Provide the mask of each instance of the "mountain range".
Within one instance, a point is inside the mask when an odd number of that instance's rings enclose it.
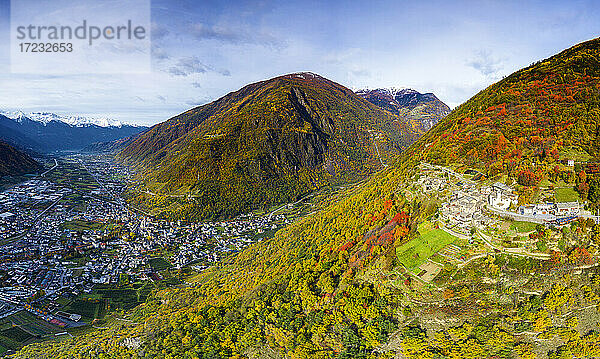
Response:
[[[321,168],[331,157],[337,174],[338,160],[329,149],[362,159],[353,163],[381,169],[362,184],[341,194],[340,198],[278,231],[274,237],[263,240],[197,275],[189,285],[154,292],[145,304],[130,312],[127,326],[123,321],[69,341],[37,343],[17,353],[19,358],[54,357],[206,357],[374,358],[379,357],[435,358],[579,358],[600,356],[597,324],[599,274],[593,265],[579,266],[575,256],[552,258],[544,261],[492,251],[478,258],[477,267],[445,266],[440,269],[441,283],[448,284],[442,293],[434,282],[428,284],[399,264],[396,251],[411,238],[419,238],[420,224],[437,212],[427,195],[420,199],[408,190],[408,179],[415,179],[415,167],[422,161],[445,165],[458,170],[474,167],[491,178],[499,177],[537,191],[536,183],[521,183],[521,174],[528,170],[536,179],[565,170],[562,159],[599,159],[600,79],[600,38],[578,45],[517,72],[475,95],[448,115],[396,157],[390,156],[384,169],[368,148],[369,134],[376,131],[390,151],[401,150],[421,133],[401,118],[376,107],[341,86],[314,75],[292,74],[248,86],[212,103],[187,112],[147,131],[121,153],[122,159],[148,170],[151,163],[159,169],[149,175],[168,184],[172,175],[179,182],[190,167],[219,172],[230,166],[242,172],[256,161],[276,175],[278,168]],[[559,235],[575,231],[579,239],[592,230],[576,221]],[[418,322],[432,313],[437,314],[424,330]],[[520,291],[532,282],[536,292]],[[456,247],[445,255],[462,255]],[[251,172],[236,178],[258,178]],[[434,238],[417,245],[431,246]],[[585,181],[585,173],[581,170],[578,181]],[[386,131],[392,123],[399,131]],[[545,233],[551,229],[541,228],[534,233]],[[466,285],[453,285],[463,278]]]
[[[378,89],[363,89],[355,91],[357,95],[378,106],[394,114],[401,116],[415,127],[422,129],[425,132],[450,113],[450,108],[432,93],[421,93],[415,90],[406,88],[382,88]]]
[[[295,73],[248,85],[213,102],[190,110],[153,127],[139,136],[118,154],[122,161],[137,168],[139,175],[148,191],[142,193],[140,201],[153,201],[157,195],[172,199],[183,194],[194,199],[185,202],[174,215],[197,218],[234,215],[241,212],[296,200],[301,196],[326,184],[354,182],[382,168],[422,133],[419,127],[414,127],[402,117],[384,110],[366,101],[347,88],[313,73]]]
[[[24,119],[28,119],[46,124],[53,121],[59,122],[63,122],[69,125],[77,127],[82,127],[94,125],[100,127],[122,127],[124,124],[117,120],[109,118],[102,118],[71,115],[63,115],[47,112],[32,112],[26,113],[22,111],[0,111],[0,114],[12,119],[19,121]]]
[[[104,119],[95,119],[78,116],[63,116],[55,114],[42,112],[27,114],[20,112],[4,112],[0,117],[0,139],[1,139],[17,148],[32,152],[43,153],[68,150],[79,150],[93,143],[110,141],[137,134],[147,129],[147,127],[126,125],[114,120]]]

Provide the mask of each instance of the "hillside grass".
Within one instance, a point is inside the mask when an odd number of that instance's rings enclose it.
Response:
[[[575,161],[584,162],[589,161],[592,157],[586,152],[578,148],[573,147],[569,147],[562,150],[560,154],[560,159],[563,160],[571,159]]]
[[[557,202],[573,202],[579,200],[579,194],[572,188],[566,187],[568,188],[557,188],[555,191],[555,197]]]
[[[102,318],[104,315],[106,305],[104,301],[100,300],[75,300],[67,307],[63,309],[66,311],[72,313],[80,314],[84,322],[90,322],[97,318]]]
[[[154,271],[161,271],[167,269],[171,267],[171,265],[168,261],[161,257],[155,257],[157,258],[152,258],[148,261],[150,266],[151,266]]]
[[[536,224],[534,223],[523,221],[515,221],[511,223],[510,228],[510,229],[514,230],[519,233],[524,233],[534,231],[536,227]]]
[[[427,221],[419,224],[419,235],[415,238],[397,248],[397,256],[399,261],[407,268],[411,270],[419,266],[444,247],[458,239],[457,237],[453,236],[442,230],[434,227],[433,223]]]

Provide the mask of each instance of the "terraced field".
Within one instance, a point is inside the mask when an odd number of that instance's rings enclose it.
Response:
[[[404,244],[397,249],[397,255],[400,262],[408,269],[413,269],[421,265],[430,257],[436,253],[448,244],[454,242],[457,238],[447,233],[441,229],[435,227],[433,223],[427,221],[420,224],[418,229],[419,235],[415,238]]]

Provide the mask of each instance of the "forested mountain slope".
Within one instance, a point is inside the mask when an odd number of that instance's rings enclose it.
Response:
[[[416,143],[404,157],[444,164],[463,164],[479,168],[490,176],[505,173],[516,178],[521,171],[532,170],[539,179],[549,168],[538,164],[550,165],[562,159],[578,159],[576,155],[599,159],[600,152],[600,40],[596,39],[576,45],[550,58],[536,63],[511,75],[482,91],[456,109]]]
[[[421,133],[400,118],[382,110],[359,97],[345,87],[312,73],[299,73],[279,77],[249,85],[218,100],[191,110],[155,126],[137,138],[120,153],[120,159],[138,168],[139,178],[148,190],[139,194],[137,200],[163,209],[163,215],[179,218],[225,217],[258,208],[267,208],[273,204],[289,202],[325,184],[351,182],[373,173],[416,139]],[[180,207],[174,204],[177,195],[188,197]]]
[[[38,163],[28,155],[15,149],[11,146],[1,141],[0,142],[0,176],[13,175],[18,175],[33,172],[41,168],[41,165]]]

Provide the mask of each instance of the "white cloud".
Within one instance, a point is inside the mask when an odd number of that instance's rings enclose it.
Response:
[[[503,60],[496,58],[492,55],[491,51],[487,50],[480,50],[474,57],[467,61],[467,65],[473,68],[478,71],[483,75],[492,79],[498,79],[500,74],[503,68]]]
[[[199,58],[195,56],[189,57],[183,57],[178,60],[177,63],[170,67],[169,67],[168,71],[171,75],[176,76],[182,76],[186,77],[195,74],[200,74],[208,72],[214,72],[224,76],[230,76],[230,71],[226,69],[220,69],[204,64]]]
[[[343,5],[329,2],[257,2],[217,5],[177,3],[155,0],[153,18],[152,73],[141,75],[36,76],[11,74],[0,53],[0,108],[105,116],[128,122],[151,124],[164,120],[193,106],[214,100],[249,83],[295,71],[313,71],[349,87],[379,87],[404,86],[435,94],[450,106],[456,106],[500,77],[581,41],[598,35],[598,8],[593,6],[566,13],[580,4],[550,2],[542,7],[522,2],[485,2],[476,7],[473,3],[448,5],[442,2],[394,2],[372,3],[349,2]],[[8,27],[0,18],[0,32],[6,34]],[[9,50],[5,44],[0,44],[0,49]]]

